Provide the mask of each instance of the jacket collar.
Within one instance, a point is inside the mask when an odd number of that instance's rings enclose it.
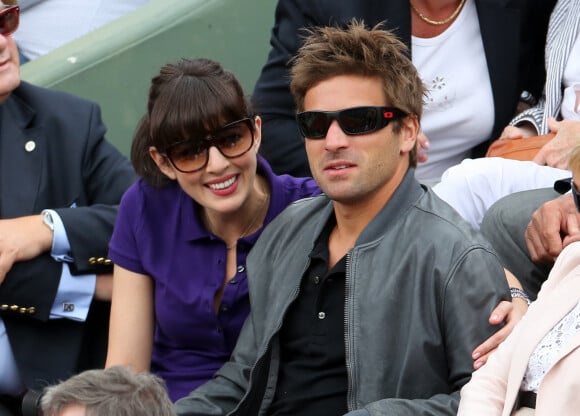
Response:
[[[419,184],[415,178],[415,169],[409,168],[402,181],[392,196],[386,204],[364,229],[356,241],[355,246],[362,245],[376,240],[383,237],[388,229],[403,220],[409,210],[427,191]],[[310,208],[313,213],[320,213],[315,216],[316,221],[313,225],[312,232],[312,246],[307,250],[311,250],[314,246],[314,242],[318,239],[329,219],[334,214],[334,210],[332,202],[324,193],[312,200]]]
[[[415,179],[415,169],[409,168],[402,181],[389,200],[381,210],[365,228],[357,240],[356,245],[367,243],[375,240],[384,236],[389,228],[403,220],[409,210],[426,192]]]

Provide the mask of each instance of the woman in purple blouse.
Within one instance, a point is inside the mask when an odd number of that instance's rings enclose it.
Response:
[[[147,111],[136,131],[131,152],[132,164],[141,178],[125,193],[120,206],[109,255],[114,264],[114,283],[107,367],[118,364],[129,365],[139,371],[150,370],[165,379],[172,401],[181,398],[211,377],[229,357],[249,310],[248,288],[245,267],[246,257],[264,227],[293,201],[320,193],[314,180],[274,175],[268,164],[258,154],[261,138],[261,119],[253,114],[237,79],[216,62],[205,59],[184,60],[166,65],[152,81]]]

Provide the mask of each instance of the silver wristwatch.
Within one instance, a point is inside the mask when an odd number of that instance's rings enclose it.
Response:
[[[47,210],[43,210],[42,213],[43,222],[53,233],[54,231],[54,224],[51,212]]]

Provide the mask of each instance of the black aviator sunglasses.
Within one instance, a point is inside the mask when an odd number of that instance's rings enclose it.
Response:
[[[391,121],[403,118],[409,114],[395,107],[367,106],[361,106],[335,111],[307,111],[298,113],[296,117],[301,134],[308,139],[322,139],[326,137],[329,128],[333,120],[336,120],[345,134],[350,135],[361,135],[368,134],[386,127]]]

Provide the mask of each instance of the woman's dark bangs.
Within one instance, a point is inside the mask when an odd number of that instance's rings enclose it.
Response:
[[[200,90],[199,102],[203,108],[199,111],[204,113],[203,121],[208,133],[219,129],[226,124],[233,122],[248,116],[246,103],[242,91],[237,89],[235,83],[225,83],[221,81],[212,80],[214,82],[206,82],[206,88]]]
[[[202,138],[226,124],[247,116],[244,97],[228,85],[208,79],[184,76],[179,79],[172,88],[168,88],[157,99],[151,115],[151,132],[157,147],[163,149],[179,141],[195,138]]]

